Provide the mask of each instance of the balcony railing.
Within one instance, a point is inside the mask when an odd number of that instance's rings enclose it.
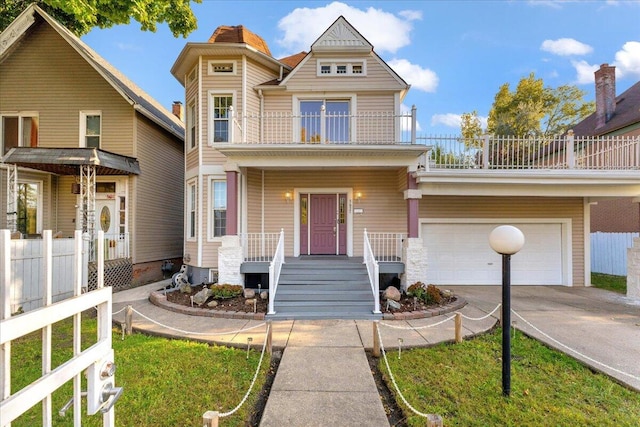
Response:
[[[232,125],[230,129],[229,141],[238,144],[358,144],[362,145],[415,144],[416,112],[415,107],[410,111],[405,113],[383,112],[334,113],[322,110],[317,114],[297,114],[290,111],[248,112],[244,114],[231,110]]]
[[[402,251],[403,247],[403,243],[407,236],[407,233],[377,232],[367,232],[369,242],[375,259],[378,262],[403,262]]]
[[[573,169],[596,170],[640,170],[640,137],[621,136],[603,137],[577,137],[570,134],[564,137],[546,138],[520,138],[508,136],[492,136],[486,135],[480,138],[470,139],[459,137],[418,137],[417,142],[431,147],[423,164],[427,170],[434,169]]]

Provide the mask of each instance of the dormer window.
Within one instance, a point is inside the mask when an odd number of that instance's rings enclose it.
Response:
[[[366,61],[362,60],[347,61],[341,60],[318,60],[317,75],[320,76],[361,76],[366,75]]]
[[[234,61],[209,61],[209,74],[236,74],[236,67]]]

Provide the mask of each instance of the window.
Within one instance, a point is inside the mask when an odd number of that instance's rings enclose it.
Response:
[[[230,112],[230,108],[232,105],[233,96],[229,95],[212,95],[212,126],[213,142],[230,142],[229,136],[230,128],[230,121],[231,117]]]
[[[101,112],[80,112],[80,146],[90,148],[100,148],[101,144]]]
[[[208,61],[209,66],[208,69],[210,74],[236,74],[236,69],[234,61]]]
[[[213,178],[210,182],[211,216],[211,237],[221,237],[226,235],[226,218],[227,196],[227,184],[225,180],[215,180]]]
[[[119,233],[123,235],[126,231],[126,197],[120,195],[119,200]]]
[[[188,134],[187,136],[189,143],[189,148],[192,149],[197,146],[196,121],[196,106],[194,101],[188,105],[187,110],[187,130]]]
[[[195,183],[189,183],[187,191],[187,206],[188,210],[187,217],[187,239],[194,239],[196,238],[197,200],[197,188]]]
[[[197,68],[195,68],[189,73],[188,78],[188,83],[192,83],[196,80],[197,76]]]
[[[3,148],[2,155],[6,154],[11,148],[18,147],[38,147],[38,117],[35,115],[3,115],[1,123],[2,135],[2,144]]]
[[[301,142],[305,142],[316,143],[321,142],[342,143],[350,141],[350,129],[349,125],[350,119],[350,104],[348,100],[305,100],[300,102],[301,126]],[[323,127],[321,110],[324,106],[325,111]],[[324,141],[321,140],[324,133]]]
[[[35,182],[18,182],[17,207],[17,230],[24,234],[35,234],[40,232],[40,218],[42,209],[41,207],[40,184]]]
[[[362,76],[366,74],[366,61],[358,60],[359,61],[329,60],[325,60],[321,61],[318,61],[317,75],[328,76]]]

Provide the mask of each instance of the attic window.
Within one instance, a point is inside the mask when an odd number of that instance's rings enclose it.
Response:
[[[361,60],[348,61],[342,60],[323,60],[318,62],[317,71],[317,76],[361,76],[366,75],[366,62]]]
[[[195,67],[188,76],[188,82],[191,83],[196,79],[197,75],[197,70]]]
[[[218,61],[209,61],[209,74],[236,74],[235,63],[226,61],[222,62]]]

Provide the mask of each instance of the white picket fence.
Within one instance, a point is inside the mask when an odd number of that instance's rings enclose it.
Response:
[[[43,306],[43,300],[44,296],[42,284],[44,282],[43,253],[44,239],[17,239],[10,242],[11,274],[10,305],[12,313],[27,312]],[[53,261],[53,278],[52,301],[57,302],[73,295],[74,239],[52,239]],[[83,257],[82,263],[83,267],[82,284],[85,289],[87,285],[88,269],[88,259],[87,242],[84,240]]]
[[[633,237],[639,237],[640,233],[614,233],[596,232],[591,234],[591,272],[623,276],[627,276],[627,249],[633,246]]]

